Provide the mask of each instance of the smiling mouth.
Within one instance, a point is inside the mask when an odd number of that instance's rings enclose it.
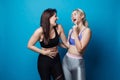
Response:
[[[73,22],[77,21],[75,20],[77,19],[73,19]]]

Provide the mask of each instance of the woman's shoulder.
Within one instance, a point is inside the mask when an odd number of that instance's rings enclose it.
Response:
[[[91,34],[91,29],[88,27],[86,27],[84,31],[86,33]]]
[[[88,27],[86,27],[86,31],[92,32],[90,31],[92,30]]]
[[[61,31],[63,28],[61,24],[58,24],[54,27],[59,31]]]
[[[55,26],[59,29],[63,27],[62,26],[61,24],[57,24],[57,26]]]
[[[42,27],[40,27],[36,29],[35,32],[36,34],[40,34],[44,32],[43,31]]]

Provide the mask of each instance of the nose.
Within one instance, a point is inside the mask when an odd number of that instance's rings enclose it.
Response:
[[[75,16],[71,16],[72,20],[74,17]]]
[[[75,17],[71,17],[72,21],[74,18]]]

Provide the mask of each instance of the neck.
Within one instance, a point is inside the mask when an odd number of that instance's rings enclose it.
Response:
[[[50,29],[50,31],[53,30],[53,26],[51,24]]]
[[[83,23],[81,22],[78,24],[78,28],[81,30],[83,27]]]
[[[52,25],[50,28],[50,33],[49,31],[50,35],[53,34],[54,31]]]

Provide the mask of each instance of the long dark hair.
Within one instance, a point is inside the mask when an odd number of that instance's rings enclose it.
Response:
[[[41,16],[40,25],[43,29],[44,39],[43,40],[45,44],[48,44],[50,38],[49,34],[50,30],[50,18],[56,13],[57,13],[56,9],[49,8],[45,10],[44,11]]]

